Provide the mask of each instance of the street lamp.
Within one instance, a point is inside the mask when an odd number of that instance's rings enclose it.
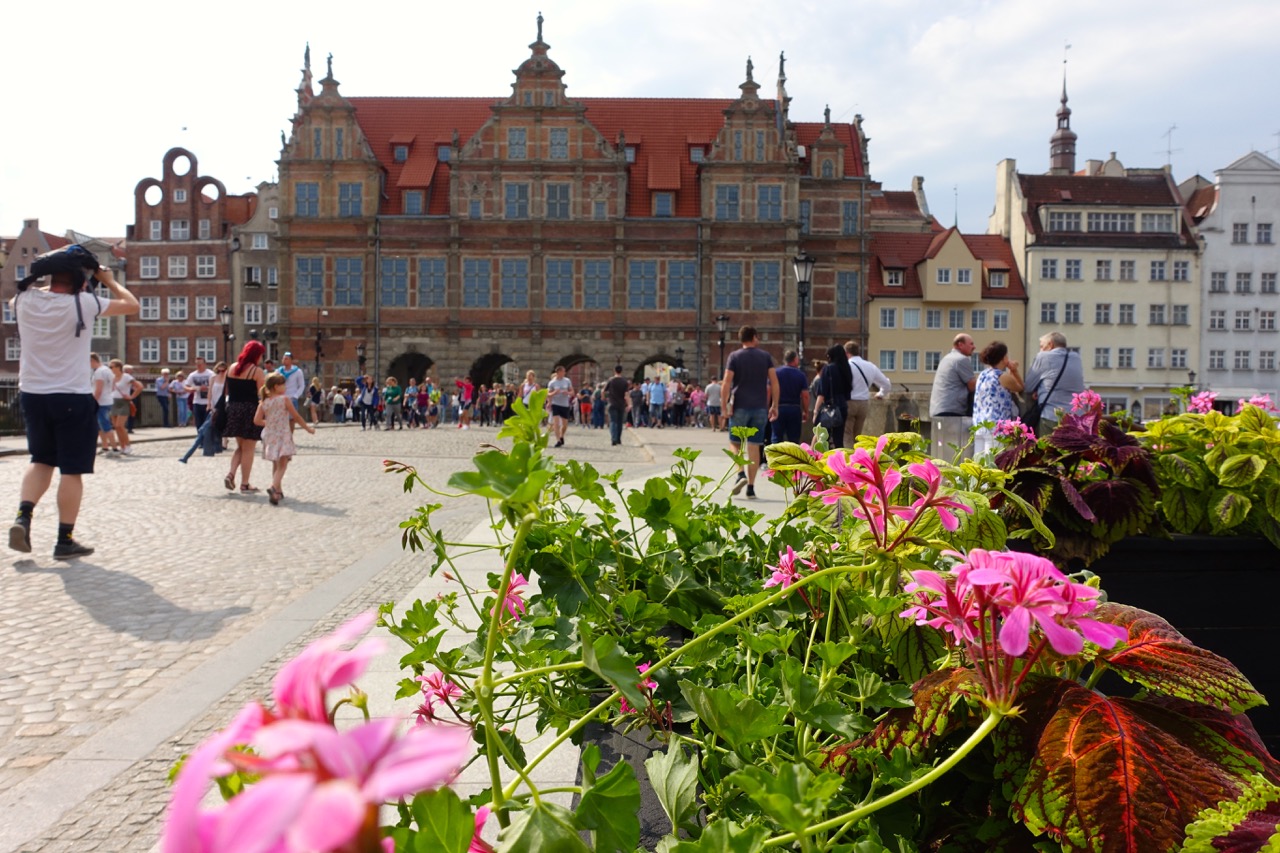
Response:
[[[366,357],[366,344],[362,342],[356,345],[356,351],[358,363],[359,374],[363,376],[365,371]]]
[[[1189,385],[1194,391],[1196,387],[1196,379],[1197,373],[1193,370],[1189,370],[1188,374]]]
[[[233,310],[228,306],[224,305],[219,312],[224,342],[224,361],[229,362],[229,344],[235,337],[234,333],[230,330],[234,314]]]
[[[314,377],[320,377],[321,361],[323,354],[322,342],[323,340],[323,331],[320,326],[321,316],[328,316],[328,311],[317,307],[315,346]]]
[[[816,260],[813,256],[803,253],[792,258],[796,277],[800,312],[798,351],[800,364],[804,365],[805,318],[807,311],[807,303],[810,293],[812,281],[812,275]]]
[[[720,351],[720,376],[723,376],[725,357],[724,353],[727,333],[730,320],[729,316],[725,314],[720,314],[714,319],[717,325],[719,336],[718,344]]]
[[[685,351],[683,347],[677,346],[674,350],[674,354],[677,362],[676,367],[678,368],[683,369],[683,358]]]

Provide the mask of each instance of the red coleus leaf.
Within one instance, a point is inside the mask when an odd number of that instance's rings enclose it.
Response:
[[[1130,699],[1112,698],[1068,682],[1058,682],[1027,698],[1028,718],[1009,720],[1009,726],[1023,731],[994,741],[999,754],[1009,749],[1028,749],[1023,755],[998,755],[998,765],[1007,769],[1028,760],[1024,770],[1010,775],[1013,783],[1012,814],[1033,832],[1049,834],[1067,850],[1097,853],[1144,853],[1176,849],[1183,837],[1184,829],[1202,810],[1239,794],[1241,782],[1218,762],[1218,755],[1234,753],[1230,745],[1196,722],[1174,712]]]
[[[1165,620],[1157,615],[1134,607],[1112,603],[1098,605],[1091,615],[1093,619],[1125,627],[1129,632],[1129,641],[1117,649],[1099,654],[1098,661],[1127,680],[1157,693],[1228,710],[1236,714],[1266,703],[1264,698],[1229,660],[1195,645]]]
[[[1065,498],[1075,511],[1085,520],[1092,523],[1097,521],[1097,517],[1068,477],[1064,475],[1059,478],[1059,483]]]
[[[889,756],[897,746],[904,746],[913,757],[920,757],[933,740],[944,736],[964,724],[971,713],[964,702],[965,696],[980,696],[980,688],[972,672],[967,669],[952,668],[932,672],[913,686],[914,708],[903,708],[890,710],[873,731],[860,740],[858,745],[871,747]],[[954,713],[957,704],[961,704],[960,713]]]
[[[1280,763],[1270,753],[1247,716],[1172,697],[1150,695],[1143,700],[1144,704],[1173,711],[1209,730],[1214,737],[1210,738],[1206,749],[1213,748],[1218,750],[1219,760],[1227,769],[1240,776],[1258,775],[1272,782],[1280,782]],[[1225,741],[1232,749],[1224,750],[1217,738]]]

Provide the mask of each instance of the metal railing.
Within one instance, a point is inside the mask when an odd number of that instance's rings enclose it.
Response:
[[[21,409],[19,396],[18,381],[16,377],[0,377],[0,435],[21,435],[25,433],[25,424]]]

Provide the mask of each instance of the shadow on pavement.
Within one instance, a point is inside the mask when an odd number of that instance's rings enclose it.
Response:
[[[94,621],[117,633],[128,634],[147,641],[184,641],[206,639],[217,634],[226,620],[250,612],[250,608],[242,606],[230,607],[212,611],[193,611],[176,605],[156,593],[150,584],[127,573],[104,568],[81,560],[61,566],[43,567],[31,560],[21,560],[14,564],[18,573],[44,573],[59,575],[69,596],[83,607]]]

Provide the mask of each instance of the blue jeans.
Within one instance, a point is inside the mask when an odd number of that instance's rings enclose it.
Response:
[[[198,429],[192,445],[180,459],[185,462],[199,449],[203,448],[203,456],[214,456],[220,448],[220,439],[213,425],[213,416],[206,418],[204,422]]]
[[[663,422],[663,403],[651,403],[649,407],[649,426],[661,426]]]
[[[616,445],[621,443],[621,439],[625,414],[625,408],[617,406],[609,405],[610,428],[610,432],[612,444]]]
[[[162,414],[162,425],[165,429],[170,427],[170,399],[168,395],[157,395],[156,399]]]
[[[731,443],[737,444],[741,441],[737,436],[732,434],[732,429],[736,427],[748,427],[757,430],[747,439],[748,443],[763,445],[769,425],[767,409],[763,408],[735,408],[730,421],[731,434],[730,439]]]
[[[801,439],[802,411],[800,405],[792,405],[784,404],[779,406],[777,416],[772,425],[773,442],[788,442],[799,443]]]
[[[188,404],[186,396],[179,396],[177,399],[177,426],[186,426],[189,417]]]

